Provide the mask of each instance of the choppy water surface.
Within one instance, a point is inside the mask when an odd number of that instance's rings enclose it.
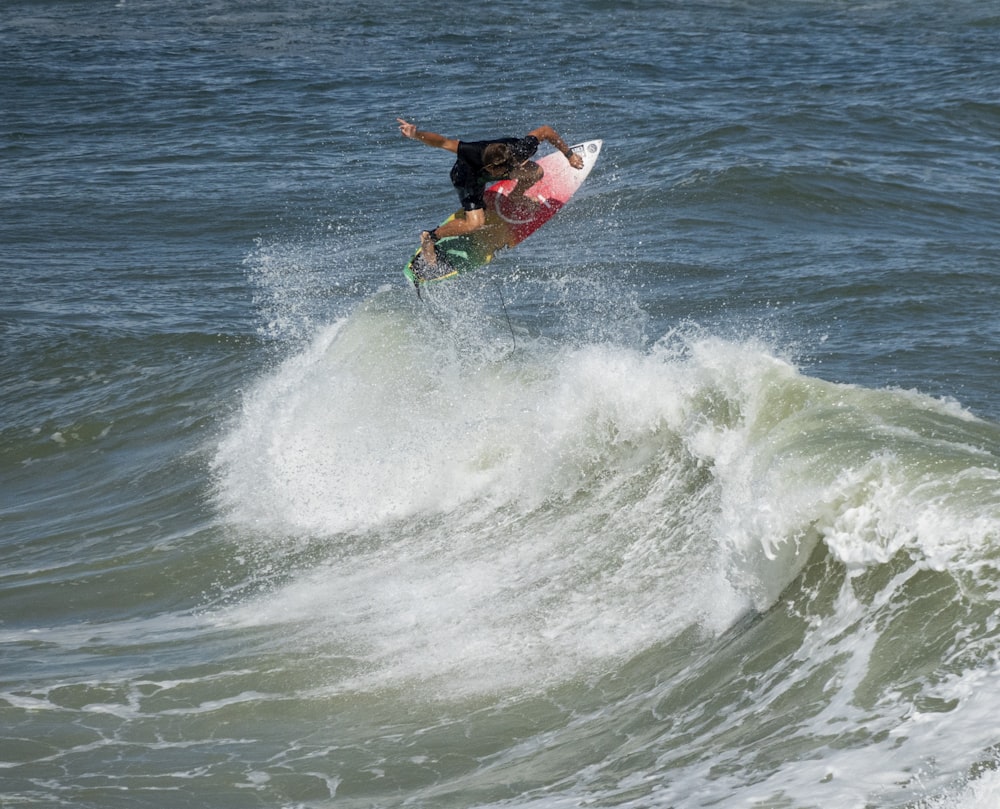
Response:
[[[4,805],[98,807],[672,807],[747,806],[759,809],[987,809],[997,802],[1000,490],[998,289],[1000,17],[989,2],[921,3],[506,4],[474,15],[423,5],[123,2],[11,2],[0,21],[0,264],[5,290],[0,309],[0,789]],[[417,234],[453,208],[448,155],[400,138],[395,117],[459,138],[519,133],[548,122],[569,140],[605,139],[601,161],[571,206],[541,232],[480,274],[439,286],[421,303],[400,274]]]

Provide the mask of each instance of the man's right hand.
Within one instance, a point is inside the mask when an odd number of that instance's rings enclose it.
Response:
[[[408,122],[401,118],[397,118],[397,122],[400,124],[399,128],[404,137],[412,139],[416,139],[417,126]]]

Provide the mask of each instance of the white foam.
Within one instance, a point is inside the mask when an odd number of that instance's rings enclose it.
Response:
[[[917,809],[995,809],[1000,803],[1000,772],[995,769],[991,769],[983,772],[979,777],[964,784],[942,792],[942,794],[928,799],[918,804]]]
[[[453,691],[538,685],[605,669],[694,625],[719,633],[750,608],[769,609],[802,569],[818,541],[854,570],[884,562],[903,549],[924,552],[930,567],[956,557],[946,539],[963,518],[952,502],[927,499],[915,510],[926,482],[894,424],[879,433],[886,412],[928,409],[948,416],[950,410],[910,394],[871,403],[868,391],[809,379],[756,343],[674,335],[649,351],[612,345],[554,346],[538,340],[502,363],[464,347],[454,335],[376,302],[318,333],[310,345],[265,376],[246,396],[243,413],[221,445],[217,459],[220,502],[246,542],[278,555],[304,541],[324,546],[323,561],[262,597],[234,608],[223,620],[252,625],[295,624],[296,638],[366,661],[358,688],[416,680],[444,683]],[[997,525],[984,503],[980,531]],[[902,479],[889,474],[903,456]]]
[[[447,678],[449,686],[490,689],[569,677],[623,659],[696,623],[721,631],[750,606],[730,585],[727,549],[703,542],[715,508],[712,488],[701,489],[704,471],[683,442],[692,417],[690,367],[653,354],[607,346],[538,347],[521,362],[482,363],[385,339],[372,346],[373,333],[387,330],[378,312],[324,329],[307,351],[291,358],[248,394],[242,418],[219,449],[220,498],[235,521],[266,545],[318,534],[328,536],[331,563],[230,614],[240,623],[317,622],[325,628],[307,633],[335,639],[374,664],[367,676],[385,681]]]

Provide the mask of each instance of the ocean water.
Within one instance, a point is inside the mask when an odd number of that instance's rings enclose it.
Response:
[[[7,0],[0,16],[0,797],[3,807],[310,807],[640,807],[778,809],[995,809],[1000,798],[1000,8],[985,0],[818,0],[460,4],[107,0]],[[520,134],[547,122],[571,142],[602,137],[602,158],[576,198],[544,230],[479,273],[433,287],[420,302],[401,275],[419,233],[454,209],[447,154],[401,138],[395,117],[459,138]]]

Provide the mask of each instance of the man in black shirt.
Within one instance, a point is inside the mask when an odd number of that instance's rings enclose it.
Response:
[[[563,154],[573,168],[580,169],[584,166],[582,157],[574,153],[550,126],[542,125],[521,138],[506,137],[492,140],[467,142],[445,137],[436,133],[418,130],[416,126],[401,119],[397,119],[402,134],[406,137],[437,148],[441,148],[457,154],[450,176],[466,214],[432,230],[421,233],[421,251],[425,261],[433,265],[436,261],[434,243],[440,238],[470,233],[485,225],[485,205],[483,195],[488,184],[505,179],[517,180],[517,185],[509,197],[516,201],[523,193],[542,178],[543,168],[530,159],[536,152],[541,141],[547,141]]]

